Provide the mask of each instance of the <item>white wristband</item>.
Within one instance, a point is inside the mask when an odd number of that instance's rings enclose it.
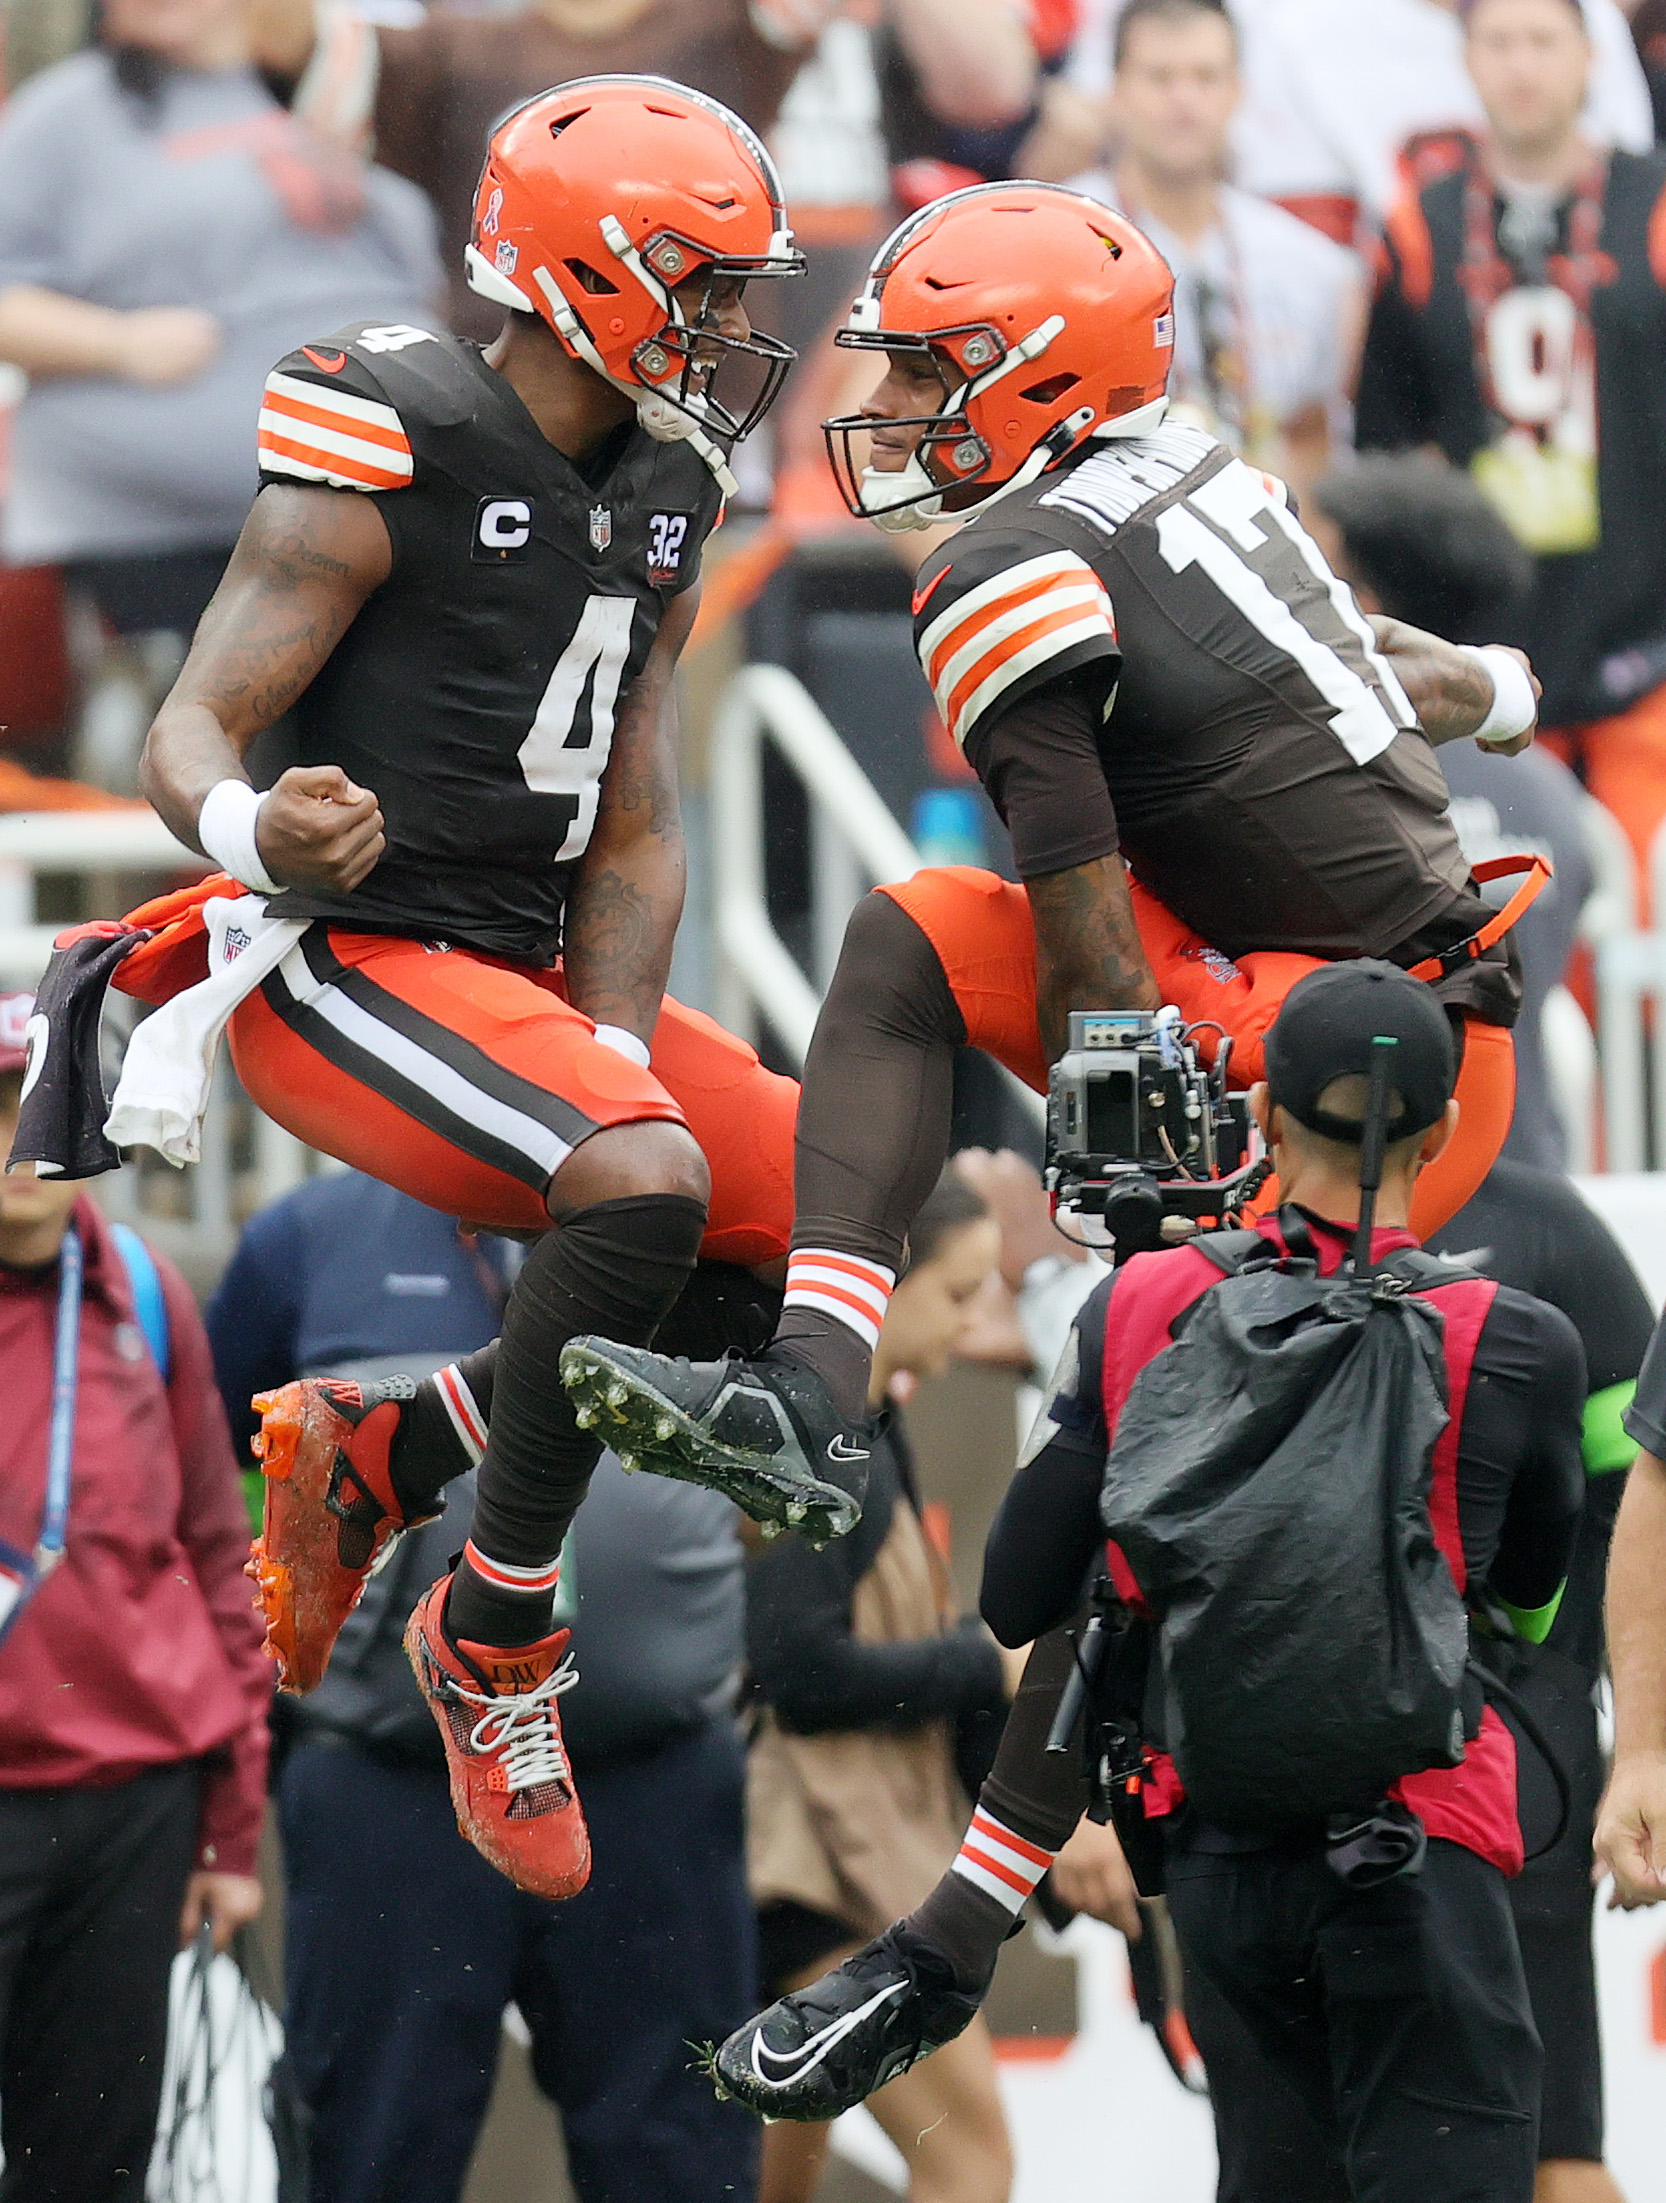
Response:
[[[1486,720],[1475,731],[1475,739],[1483,741],[1514,738],[1534,725],[1538,709],[1529,675],[1518,659],[1501,646],[1460,645],[1463,650],[1485,668],[1493,681],[1494,696]]]
[[[215,785],[202,802],[197,821],[197,836],[203,851],[243,886],[267,893],[279,892],[279,884],[269,875],[259,856],[256,838],[257,816],[265,797],[245,781],[228,777]]]
[[[650,1051],[648,1044],[627,1029],[598,1023],[594,1029],[595,1040],[645,1069],[650,1065]]]

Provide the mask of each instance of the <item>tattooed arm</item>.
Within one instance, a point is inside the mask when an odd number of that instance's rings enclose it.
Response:
[[[678,793],[674,667],[692,626],[700,592],[695,586],[671,600],[644,669],[621,703],[593,831],[569,893],[564,920],[563,960],[569,1000],[595,1022],[624,1028],[649,1043],[658,1017],[685,890],[686,862]]]
[[[253,738],[276,721],[310,684],[365,601],[391,572],[392,550],[384,520],[372,500],[354,492],[288,485],[267,487],[257,498],[215,596],[202,617],[186,663],[151,728],[140,765],[139,787],[179,838],[198,848],[197,821],[204,797],[223,779],[246,779],[241,760]],[[374,793],[356,787],[337,766],[293,767],[283,774],[260,808],[258,850],[270,876],[282,885],[345,892],[357,886],[377,862],[384,845],[382,817]]]
[[[1475,734],[1487,717],[1493,703],[1493,684],[1487,669],[1466,651],[1425,631],[1381,615],[1370,616],[1378,647],[1399,679],[1430,743],[1437,746]],[[1480,745],[1498,754],[1513,755],[1530,745],[1532,729],[1521,734]],[[1535,697],[1541,690],[1524,653],[1512,650],[1532,679]]]
[[[1038,1020],[1044,1050],[1050,1064],[1065,1053],[1069,1012],[1125,1008],[1155,1011],[1161,998],[1137,931],[1125,869],[1120,856],[1110,855],[1064,871],[1033,877],[1024,882],[1035,924]]]

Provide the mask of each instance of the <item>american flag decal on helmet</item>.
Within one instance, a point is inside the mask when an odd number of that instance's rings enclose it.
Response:
[[[919,656],[945,725],[961,747],[980,719],[1009,690],[1039,668],[1086,643],[1116,644],[1115,624],[1109,597],[1094,570],[1075,553],[1061,552],[1025,560],[961,596],[928,624],[918,638]]]
[[[259,463],[263,471],[343,488],[380,491],[408,486],[413,474],[412,449],[394,407],[276,370],[267,377],[258,426]]]

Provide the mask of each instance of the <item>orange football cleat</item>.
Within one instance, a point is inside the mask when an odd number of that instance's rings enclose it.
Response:
[[[436,1582],[413,1610],[405,1635],[405,1649],[444,1740],[452,1801],[461,1833],[485,1859],[524,1891],[551,1900],[569,1899],[585,1887],[592,1865],[589,1838],[563,1741],[556,1699],[579,1680],[567,1650],[570,1634],[565,1628],[534,1644],[508,1651],[467,1641],[453,1644],[443,1630],[443,1613],[450,1575]]]
[[[253,1399],[263,1425],[254,1442],[265,1482],[263,1527],[246,1567],[266,1622],[268,1648],[277,1662],[280,1688],[299,1696],[313,1690],[323,1677],[334,1643],[370,1575],[389,1555],[400,1533],[434,1517],[406,1518],[393,1489],[387,1462],[404,1401],[416,1391],[410,1379],[387,1379],[367,1388],[344,1380],[306,1378]]]

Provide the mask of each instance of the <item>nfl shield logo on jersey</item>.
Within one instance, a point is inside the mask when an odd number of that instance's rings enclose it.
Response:
[[[591,549],[599,554],[606,551],[612,540],[612,518],[610,509],[599,505],[591,508],[589,513],[588,536]]]

